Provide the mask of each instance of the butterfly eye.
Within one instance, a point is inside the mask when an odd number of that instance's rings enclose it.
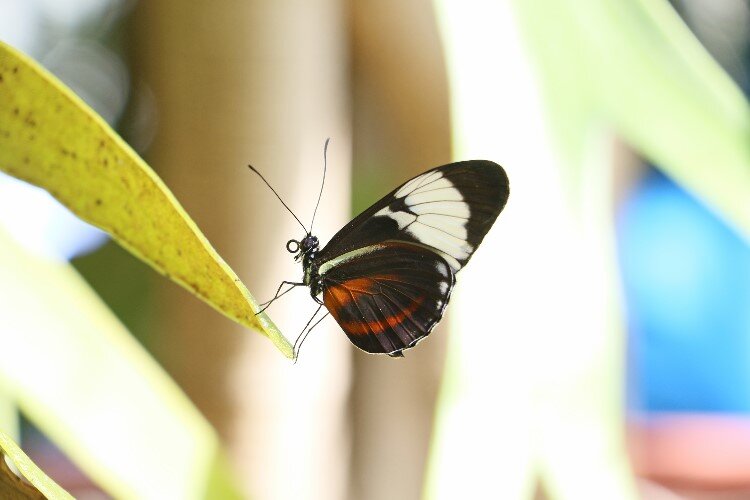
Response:
[[[290,253],[296,253],[298,252],[300,248],[300,243],[296,240],[292,239],[287,242],[286,247],[287,251]]]

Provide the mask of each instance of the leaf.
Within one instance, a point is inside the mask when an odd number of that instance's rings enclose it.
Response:
[[[750,107],[742,92],[699,43],[666,0],[539,0],[532,2],[518,0],[513,3],[521,29],[536,64],[554,132],[563,155],[564,172],[570,179],[578,223],[597,227],[582,239],[601,244],[588,250],[592,261],[599,256],[614,261],[610,167],[608,161],[591,161],[591,139],[607,127],[688,190],[692,191],[750,240]],[[596,381],[611,380],[623,372],[624,354],[617,351],[623,326],[614,312],[618,285],[613,262],[609,282],[593,296],[606,297],[612,315],[611,322],[585,338],[578,332],[554,332],[580,352],[590,352],[591,362],[574,367],[580,372],[584,366],[592,370],[587,378],[581,377],[577,388],[581,402],[595,401],[591,388]],[[569,450],[580,453],[584,444],[607,441],[582,438],[607,420],[586,422],[579,410],[574,421],[584,425],[572,446],[563,438],[557,442],[568,446],[553,452],[548,483],[560,497],[581,498],[576,489],[583,483],[567,465],[584,463]],[[590,300],[582,321],[604,309]],[[547,413],[565,421],[557,401]],[[614,434],[613,424],[621,428],[621,423],[609,417],[610,435]],[[573,353],[559,350],[562,357]],[[591,265],[580,273],[584,278]],[[603,477],[598,473],[587,476],[597,478]],[[544,345],[552,345],[552,337]],[[613,463],[605,459],[600,464]]]
[[[449,0],[436,0],[447,48],[458,153],[468,157],[491,154],[507,166],[515,192],[498,225],[504,225],[503,242],[495,248],[493,267],[474,280],[467,274],[453,304],[454,320],[464,331],[452,338],[428,477],[428,498],[449,498],[458,491],[499,489],[501,498],[524,498],[531,495],[529,481],[539,477],[552,498],[636,497],[622,440],[622,329],[617,304],[611,198],[611,156],[603,146],[611,130],[717,209],[748,237],[750,229],[750,114],[744,95],[700,45],[665,0],[546,0],[478,3],[468,10]],[[543,90],[559,154],[550,162],[542,135],[544,128],[535,122],[535,83]],[[519,28],[537,67],[538,81],[528,81],[524,56],[513,49]],[[473,461],[469,468],[461,460],[473,443],[490,451],[487,460]],[[485,326],[496,321],[498,306],[502,312],[502,343],[487,335]],[[567,186],[558,186],[556,172],[539,167],[547,162],[562,168]],[[487,395],[502,394],[502,409],[498,412]],[[508,23],[504,9],[513,6],[515,24]],[[496,470],[505,470],[506,481],[493,481]],[[532,371],[524,362],[523,352],[536,361]],[[485,283],[502,284],[482,294]],[[482,246],[492,249],[491,237]],[[457,489],[446,494],[445,484]]]
[[[622,346],[614,299],[609,190],[606,148],[591,148],[604,143],[601,122],[590,119],[591,83],[600,76],[591,67],[582,73],[581,46],[567,32],[571,18],[560,1],[474,2],[471,8],[451,0],[435,0],[450,80],[455,149],[458,158],[484,157],[497,161],[507,169],[511,186],[510,201],[469,266],[463,271],[451,304],[452,331],[427,472],[425,499],[487,496],[508,499],[532,498],[540,485],[549,499],[600,498],[630,500],[638,496],[629,468],[623,437],[621,398]],[[556,132],[564,154],[554,151],[545,133],[547,123],[518,29],[517,10],[534,10],[537,3],[545,3],[531,20],[549,28],[534,30],[534,42],[542,46],[560,79],[549,85],[550,97],[559,113]],[[561,163],[566,167],[567,186],[559,174]],[[479,451],[479,459],[467,461],[465,457]]]
[[[0,431],[0,497],[14,499],[37,499],[46,498],[52,500],[73,500],[73,497],[64,490],[38,468],[25,454],[12,439]],[[28,483],[19,478],[8,466],[5,460],[6,456],[11,461]]]
[[[665,0],[641,0],[626,2],[618,0],[541,0],[533,2],[515,2],[519,20],[536,61],[556,132],[564,150],[579,155],[585,146],[586,128],[596,122],[611,125],[620,136],[686,188],[695,193],[750,239],[750,106],[738,87],[705,50]]]
[[[223,455],[216,433],[178,387],[130,334],[68,263],[48,260],[26,252],[0,230],[0,385],[6,388],[21,410],[83,470],[115,498],[238,498],[239,494]]]
[[[260,307],[236,275],[220,257],[164,184],[140,157],[92,110],[59,81],[36,63],[0,41],[0,170],[43,188],[82,219],[108,232],[117,242],[158,271],[184,287],[234,321],[262,332],[289,358],[294,357],[291,345],[265,313],[254,315]]]

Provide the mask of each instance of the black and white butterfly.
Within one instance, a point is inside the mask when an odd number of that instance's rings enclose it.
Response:
[[[303,280],[299,282],[282,282],[273,298],[264,307],[297,286],[308,286],[312,297],[320,305],[300,336],[302,340],[313,327],[308,328],[322,307],[326,307],[354,345],[368,353],[382,353],[397,357],[427,336],[441,319],[455,284],[455,276],[467,263],[504,207],[509,196],[509,184],[504,168],[493,162],[482,159],[452,163],[432,169],[408,181],[385,196],[338,231],[324,248],[320,249],[319,240],[298,221],[307,232],[301,240],[288,240],[287,249],[303,267]],[[284,285],[291,286],[282,293]],[[299,353],[295,343],[295,356]],[[312,326],[317,325],[327,314]]]

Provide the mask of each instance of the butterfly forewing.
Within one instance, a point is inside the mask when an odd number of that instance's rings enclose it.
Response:
[[[340,230],[320,253],[320,261],[330,260],[352,251],[391,240],[404,241],[432,248],[443,257],[455,273],[466,264],[505,205],[509,192],[507,176],[502,168],[493,162],[482,160],[474,160],[449,164],[429,171],[410,180],[387,195]]]
[[[367,352],[399,355],[401,351],[415,345],[418,341],[427,336],[441,318],[454,284],[454,273],[446,260],[437,253],[421,246],[399,241],[385,241],[352,253],[338,264],[330,265],[321,275],[323,282],[323,299],[327,308],[353,343]]]

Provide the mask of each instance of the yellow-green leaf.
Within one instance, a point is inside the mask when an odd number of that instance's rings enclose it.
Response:
[[[265,314],[256,315],[258,304],[235,274],[216,252],[164,184],[140,157],[93,111],[57,79],[29,58],[0,41],[0,170],[45,189],[82,219],[102,228],[124,247],[158,271],[183,286],[234,321],[263,332],[288,358],[293,356],[291,345]]]
[[[215,431],[164,371],[122,325],[102,301],[68,263],[49,260],[25,251],[0,229],[0,382],[26,416],[90,477],[114,498],[238,498],[239,494]]]
[[[73,497],[64,490],[38,468],[24,453],[12,439],[0,431],[0,494],[1,498],[33,499],[45,497],[50,500],[67,499],[73,500]],[[5,457],[9,458],[15,467],[30,484],[24,482],[10,470],[5,462]]]

